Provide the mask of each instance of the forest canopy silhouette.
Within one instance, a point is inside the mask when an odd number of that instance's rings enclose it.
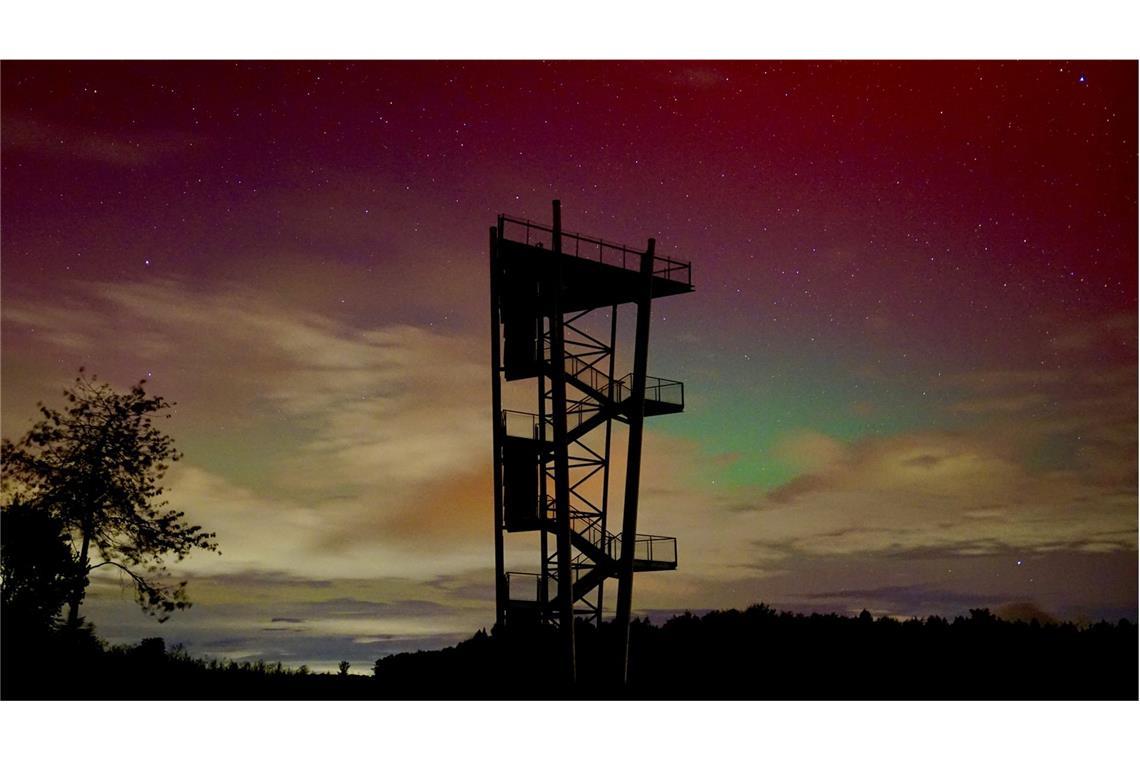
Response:
[[[571,692],[551,688],[550,673],[555,672],[560,653],[556,631],[542,627],[484,630],[451,648],[389,655],[376,662],[371,676],[350,675],[344,661],[335,675],[274,663],[197,658],[179,646],[167,648],[162,638],[145,639],[135,646],[109,646],[92,636],[56,640],[53,648],[37,645],[14,652],[5,634],[4,698],[59,699],[66,684],[82,678],[101,685],[95,698],[106,699],[427,699],[748,699],[1136,699],[1137,626],[1126,620],[1085,625],[1006,621],[981,608],[950,620],[939,617],[901,621],[887,617],[795,614],[757,604],[746,609],[677,615],[659,626],[638,618],[632,625],[630,685],[624,688],[612,680],[616,633],[610,621],[598,628],[583,622],[578,629],[579,681]]]

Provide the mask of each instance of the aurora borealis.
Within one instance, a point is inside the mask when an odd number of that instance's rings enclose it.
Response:
[[[648,423],[640,515],[647,530],[679,537],[680,569],[635,580],[635,609],[655,615],[765,602],[777,608],[901,615],[962,614],[970,607],[1077,620],[1137,618],[1137,67],[1135,62],[444,62],[5,62],[2,73],[3,436],[17,438],[81,365],[122,387],[141,377],[179,406],[168,429],[186,455],[167,478],[171,503],[217,534],[222,552],[177,564],[196,606],[161,626],[141,614],[111,574],[94,583],[84,612],[113,641],[161,635],[198,653],[329,666],[348,658],[361,670],[384,653],[450,644],[493,622],[486,232],[499,212],[545,221],[557,197],[568,229],[637,245],[654,235],[660,253],[693,261],[694,294],[655,303],[650,373],[686,381],[686,413]]]

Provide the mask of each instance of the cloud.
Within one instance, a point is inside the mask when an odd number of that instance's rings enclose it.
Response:
[[[1028,393],[1009,396],[995,397],[958,402],[950,405],[949,410],[970,414],[987,414],[996,412],[1007,413],[1042,407],[1049,398],[1045,394],[1037,393]]]
[[[180,402],[169,428],[186,454],[167,479],[171,503],[217,535],[223,555],[193,555],[173,569],[189,579],[194,608],[162,629],[208,653],[292,660],[308,653],[335,663],[339,652],[391,651],[463,638],[492,619],[489,392],[483,327],[457,331],[413,326],[381,308],[367,320],[332,316],[232,282],[204,291],[170,279],[128,283],[84,285],[56,304],[5,292],[5,338],[51,349],[32,353],[73,366],[94,355],[119,385],[150,371],[154,390]],[[1135,368],[1096,373],[1082,370],[987,371],[947,376],[949,413],[965,420],[961,425],[845,440],[809,428],[788,433],[767,453],[798,474],[776,488],[723,487],[717,473],[759,456],[756,452],[705,453],[695,441],[647,426],[639,525],[643,532],[679,536],[679,572],[637,577],[638,609],[747,605],[768,596],[792,606],[873,605],[876,612],[902,614],[934,608],[950,612],[991,592],[986,577],[965,579],[964,563],[1003,563],[1009,556],[1108,559],[1136,552]],[[105,634],[121,640],[155,634],[141,616],[124,618],[125,599],[109,575],[93,587],[92,616]],[[887,565],[904,575],[937,563],[955,568],[954,576],[863,583],[861,590],[887,589],[876,599],[855,599],[832,564],[858,565],[864,578]],[[534,570],[534,547],[512,536],[506,549],[510,568]],[[613,483],[624,479],[626,431],[620,424],[614,430]],[[1027,595],[1008,589],[993,593],[994,604],[1024,601]],[[5,400],[28,395],[9,381],[13,367],[6,361]],[[530,393],[511,387],[505,405],[531,404]],[[611,493],[611,526],[620,525],[621,488]],[[21,410],[5,403],[5,425]],[[1063,601],[1034,598],[1060,611]]]
[[[669,77],[670,83],[695,90],[707,90],[725,86],[729,81],[729,77],[716,66],[705,64],[686,64],[673,71]]]
[[[1044,552],[1063,550],[1090,552],[1135,550],[1137,525],[1135,488],[1073,463],[1044,471],[1034,466],[1025,452],[976,431],[924,431],[868,438],[847,443],[811,432],[794,435],[777,448],[777,453],[803,465],[811,460],[804,455],[818,451],[818,462],[783,485],[771,489],[754,505],[761,548],[776,558],[793,554],[873,556],[911,552],[941,552],[960,556],[990,554],[1001,551]]]
[[[195,137],[188,133],[172,131],[140,131],[130,138],[88,128],[81,128],[50,121],[6,114],[3,123],[3,143],[5,151],[24,151],[51,158],[76,159],[125,168],[137,168],[155,165],[172,156],[186,151],[194,145]]]
[[[5,299],[5,333],[66,353],[78,345],[83,352],[62,366],[87,363],[120,386],[151,371],[153,390],[180,402],[166,426],[186,455],[164,480],[171,505],[216,534],[223,554],[193,554],[171,570],[189,580],[194,607],[182,623],[173,620],[163,629],[206,647],[206,631],[246,630],[235,650],[252,655],[251,643],[268,622],[333,641],[372,640],[445,635],[460,639],[494,616],[478,578],[490,589],[489,391],[482,339],[382,320],[360,326],[287,304],[235,284],[204,293],[171,279],[117,284],[92,283],[75,290],[64,304],[9,297]],[[129,639],[147,620],[134,615],[117,579],[107,574],[93,587],[91,615],[106,636]],[[453,602],[450,590],[429,585],[442,576],[469,579]],[[19,411],[5,403],[6,423]],[[7,402],[11,375],[5,377]]]
[[[1014,602],[1001,605],[995,611],[996,616],[1006,620],[1028,622],[1035,620],[1043,624],[1060,622],[1055,617],[1033,602]]]
[[[840,465],[848,453],[846,445],[840,441],[821,433],[805,430],[786,435],[775,453],[776,457],[788,465],[801,470],[825,471]]]
[[[349,659],[364,672],[379,657],[398,650],[445,647],[468,637],[493,616],[493,607],[437,585],[398,577],[344,578],[313,583],[306,578],[279,573],[240,573],[190,577],[190,589],[195,605],[159,627],[136,610],[131,611],[128,596],[109,574],[101,574],[94,580],[83,613],[96,622],[101,635],[113,641],[136,641],[145,636],[163,636],[168,643],[183,642],[194,655],[244,660],[261,659],[335,670],[339,659]]]
[[[455,536],[473,527],[476,503],[481,511],[491,491],[486,475],[490,435],[486,359],[473,339],[400,324],[354,327],[312,312],[293,309],[236,285],[211,293],[196,293],[172,280],[115,285],[95,284],[66,308],[25,302],[9,305],[4,314],[9,323],[35,331],[38,340],[58,345],[78,340],[113,366],[151,367],[154,387],[180,402],[173,427],[188,456],[170,480],[175,494],[184,494],[188,508],[197,501],[224,526],[243,515],[275,520],[279,529],[308,530],[313,546],[337,532],[345,541],[424,533]],[[260,444],[269,429],[288,429],[290,440],[265,440],[274,450],[261,456],[247,447],[237,455],[261,475],[244,480],[258,483],[256,491],[231,487],[229,474],[210,465],[206,449],[229,436]],[[252,525],[242,525],[235,533],[247,536]]]
[[[942,379],[942,385],[964,388],[971,391],[978,392],[1003,391],[1010,388],[1049,386],[1065,382],[1066,374],[1054,369],[1011,370],[1007,369],[997,369],[993,370],[975,370],[951,374]]]
[[[893,608],[918,605],[936,595],[942,603],[958,604],[964,607],[992,604],[1004,602],[1008,597],[1003,594],[959,593],[937,588],[931,584],[910,584],[873,587],[869,588],[849,588],[804,594],[804,599],[825,600],[875,600],[881,603],[885,602]]]
[[[1106,352],[1116,354],[1129,351],[1134,354],[1136,350],[1137,322],[1137,314],[1133,312],[1112,315],[1100,319],[1062,325],[1050,340],[1050,346],[1059,352],[1073,353]]]

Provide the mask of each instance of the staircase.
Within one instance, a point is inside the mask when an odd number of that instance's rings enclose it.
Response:
[[[600,526],[601,515],[576,511],[571,518],[571,543],[577,554],[572,558],[571,567],[574,577],[572,585],[573,599],[576,603],[596,588],[605,578],[616,577],[621,553],[621,536],[602,530]],[[676,538],[649,534],[636,534],[633,565],[634,572],[673,571],[677,566]],[[537,590],[533,596],[525,592],[521,599],[512,592],[511,601],[512,606],[527,607],[538,606],[541,591]],[[546,528],[553,531],[555,527],[551,504],[548,504]],[[511,573],[511,575],[525,576],[540,585],[540,575],[531,573]],[[557,573],[550,573],[550,581],[556,588]],[[549,602],[556,606],[559,600],[555,595]]]
[[[619,413],[623,413],[632,400],[633,377],[631,372],[611,384],[607,374],[597,369],[594,363],[587,362],[577,355],[566,353],[564,357],[564,368],[567,382],[600,404],[614,403]],[[682,412],[684,408],[684,384],[678,381],[646,376],[644,416],[655,416]],[[549,358],[549,348],[545,354]]]
[[[596,367],[595,363],[606,357],[601,354],[593,363],[568,352],[564,356],[565,382],[583,394],[583,398],[567,403],[567,443],[576,441],[609,419],[624,419],[632,402],[632,373],[612,382],[607,374]],[[571,544],[576,553],[571,561],[574,601],[578,601],[609,577],[616,577],[622,549],[622,537],[603,529],[601,512],[571,511]],[[553,421],[549,415],[542,421],[537,413],[503,410],[501,422],[507,447],[528,443],[534,453],[517,468],[542,466],[553,457]],[[635,572],[667,571],[677,568],[676,538],[649,534],[636,534],[633,567]],[[677,413],[684,410],[684,388],[682,382],[647,376],[644,415],[649,416]],[[555,530],[554,499],[548,496],[545,505],[538,505],[538,492],[518,489],[538,509],[528,508],[528,519],[509,521],[508,530]],[[508,463],[505,481],[512,483],[512,465]],[[512,598],[512,603],[527,605],[538,602]],[[545,353],[547,360],[550,353],[547,345]],[[508,516],[513,505],[508,503]]]

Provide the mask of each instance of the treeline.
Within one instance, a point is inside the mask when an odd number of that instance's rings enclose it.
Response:
[[[582,623],[577,630],[577,681],[574,688],[557,686],[564,662],[556,635],[550,630],[506,631],[475,638],[443,651],[393,655],[376,662],[377,689],[386,697],[551,699],[557,698],[714,699],[1137,699],[1137,626],[1128,620],[1087,625],[1005,621],[980,608],[950,621],[939,617],[901,621],[887,617],[876,619],[865,611],[857,617],[779,612],[761,604],[744,609],[675,616],[659,626],[635,619],[631,630],[629,686],[622,689],[614,679],[620,671],[614,626],[605,622],[600,629]]]
[[[135,645],[109,645],[97,638],[90,627],[84,626],[77,631],[64,627],[49,632],[41,631],[34,638],[6,623],[0,641],[0,699],[102,700],[359,699],[374,698],[373,678],[346,674],[313,674],[304,666],[293,668],[277,663],[194,657],[180,646],[167,647],[162,638],[147,638]]]
[[[858,616],[779,613],[761,604],[746,609],[676,617],[659,628],[644,625],[635,632],[631,679],[640,695],[668,698],[841,699],[1137,699],[1137,625],[1126,620],[1085,626],[1001,620],[983,608],[949,621],[940,617],[900,621],[886,616],[875,620],[866,610]]]
[[[147,639],[135,646],[107,646],[87,628],[76,631],[65,628],[29,639],[5,624],[2,642],[3,699],[705,699],[1137,699],[1137,625],[1126,620],[1088,625],[1004,621],[981,608],[951,620],[935,617],[902,621],[863,613],[855,617],[777,612],[762,604],[745,609],[678,615],[659,626],[637,619],[632,625],[629,687],[621,687],[614,625],[578,625],[575,686],[565,685],[565,661],[556,630],[540,627],[480,631],[468,640],[442,650],[395,654],[376,661],[373,677],[316,673],[275,664],[194,658],[179,647],[167,648],[161,639]]]

